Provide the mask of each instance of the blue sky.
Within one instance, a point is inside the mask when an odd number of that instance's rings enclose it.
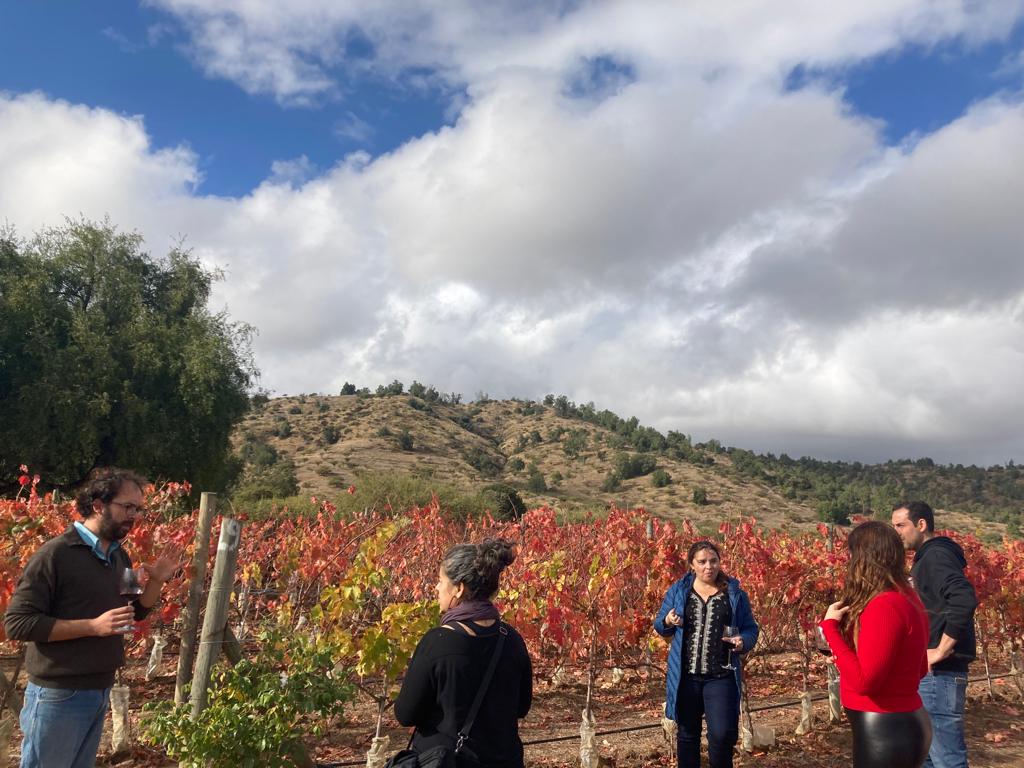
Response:
[[[306,157],[315,168],[326,169],[351,152],[366,151],[374,155],[391,150],[410,137],[441,127],[454,94],[378,78],[342,83],[345,93],[309,107],[283,107],[270,95],[249,95],[230,81],[206,76],[188,60],[186,35],[173,17],[157,9],[114,0],[99,0],[87,3],[7,3],[0,32],[0,91],[22,92],[40,90],[51,97],[101,107],[127,115],[141,115],[156,146],[189,145],[198,156],[204,180],[198,192],[215,195],[241,196],[267,178],[275,161]]]
[[[1017,390],[1024,377],[1024,216],[1024,0],[824,4],[818,0],[698,5],[673,0],[549,2],[442,0],[307,1],[149,0],[141,4],[100,0],[88,3],[2,3],[0,35],[0,219],[24,236],[80,215],[141,232],[155,254],[184,238],[199,259],[225,270],[213,306],[259,329],[254,346],[263,386],[276,393],[336,392],[344,382],[424,381],[446,391],[527,397],[561,392],[663,428],[774,453],[872,460],[926,455],[954,462],[1024,460],[1024,415]]]
[[[282,106],[269,94],[248,94],[232,82],[203,74],[189,58],[187,34],[175,17],[157,8],[110,0],[85,3],[7,3],[0,33],[0,89],[17,93],[40,89],[50,97],[102,107],[127,115],[142,115],[154,143],[159,146],[188,145],[197,153],[203,174],[202,194],[237,196],[245,194],[267,177],[274,161],[306,157],[315,169],[326,169],[351,152],[362,151],[375,155],[392,150],[407,140],[452,122],[461,92],[450,87],[416,87],[403,79],[367,76],[340,79],[340,92],[309,106]],[[1020,23],[1006,39],[970,46],[959,39],[932,46],[911,45],[847,66],[818,70],[799,64],[789,76],[789,87],[800,87],[816,76],[844,89],[852,110],[883,121],[886,141],[897,143],[913,133],[928,133],[956,118],[973,102],[1020,82],[1020,72],[1007,71],[1007,62],[1020,53],[1024,36]],[[616,70],[603,58],[595,66],[599,86]],[[366,57],[371,43],[349,43],[348,56]]]
[[[957,40],[930,46],[910,45],[831,72],[815,72],[804,67],[795,68],[790,77],[791,88],[816,75],[824,77],[845,90],[846,98],[854,111],[883,121],[885,139],[891,143],[898,143],[913,135],[930,133],[962,115],[969,105],[1006,89],[1020,89],[1021,71],[1009,65],[1024,49],[1024,27],[1018,23],[1004,39],[973,45]]]

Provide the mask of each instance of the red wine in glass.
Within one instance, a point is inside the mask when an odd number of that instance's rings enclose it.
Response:
[[[822,627],[816,624],[814,641],[816,650],[826,656],[832,656],[832,651],[826,639]]]
[[[124,568],[121,574],[119,588],[120,594],[128,599],[133,600],[143,593],[144,589],[141,577],[142,569],[136,568]]]
[[[119,589],[120,595],[130,601],[133,601],[143,594],[144,588],[142,581],[142,574],[143,572],[141,568],[126,568],[122,570],[119,582]],[[131,632],[135,630],[134,624],[130,623],[121,628],[123,632]]]

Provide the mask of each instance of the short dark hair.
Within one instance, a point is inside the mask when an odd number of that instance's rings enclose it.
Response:
[[[125,484],[133,483],[143,490],[147,484],[147,480],[134,471],[115,467],[95,468],[85,482],[76,493],[76,502],[79,513],[83,518],[87,518],[93,514],[93,504],[97,499],[105,504],[113,500]]]
[[[479,544],[461,544],[453,546],[446,554],[442,562],[442,567],[452,584],[464,584],[467,600],[488,599],[498,590],[500,573],[515,560],[514,545],[508,540],[497,538],[488,538]]]
[[[909,519],[916,525],[922,518],[926,523],[926,528],[929,533],[934,532],[934,513],[932,509],[926,502],[920,501],[905,501],[897,503],[893,508],[893,512],[903,509],[907,510]]]

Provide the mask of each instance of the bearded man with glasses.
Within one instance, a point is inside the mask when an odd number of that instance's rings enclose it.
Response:
[[[123,635],[134,630],[134,621],[143,619],[159,599],[162,586],[181,565],[181,549],[170,548],[152,564],[140,566],[149,577],[140,595],[130,600],[121,596],[122,574],[133,566],[121,543],[144,511],[143,478],[128,470],[109,468],[95,471],[77,495],[76,502],[82,521],[75,521],[65,533],[45,543],[29,560],[11,599],[3,623],[9,639],[27,641],[26,666],[29,678],[20,719],[23,736],[20,768],[84,768],[94,765],[115,673],[124,663]]]

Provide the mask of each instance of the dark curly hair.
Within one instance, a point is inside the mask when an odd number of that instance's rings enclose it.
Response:
[[[113,467],[93,469],[85,483],[76,492],[76,501],[78,512],[83,518],[87,518],[93,514],[93,502],[98,500],[106,504],[113,500],[125,484],[133,483],[141,489],[146,488],[147,480],[134,471]]]
[[[442,568],[449,579],[455,584],[464,584],[467,599],[489,599],[498,590],[500,573],[515,560],[514,545],[509,540],[498,538],[488,538],[478,544],[461,544],[453,546],[446,554],[442,562]]]

